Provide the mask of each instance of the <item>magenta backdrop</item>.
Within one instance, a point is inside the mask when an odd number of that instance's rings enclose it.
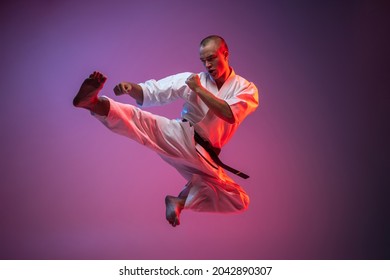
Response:
[[[0,15],[1,29],[1,128],[0,259],[354,259],[389,258],[389,247],[384,192],[389,164],[385,149],[388,143],[382,132],[389,107],[388,88],[381,84],[388,72],[389,58],[381,53],[389,48],[385,38],[389,33],[386,17],[390,5],[363,1],[336,1],[319,4],[314,1],[119,1],[113,0],[69,1],[14,1],[1,5]],[[177,194],[186,182],[154,153],[121,136],[113,134],[83,110],[72,108],[71,101],[83,80],[92,70],[100,70],[109,77],[103,93],[123,102],[133,102],[130,98],[113,96],[112,87],[121,80],[139,82],[184,71],[203,71],[198,56],[198,42],[209,34],[219,34],[226,38],[231,50],[231,63],[237,72],[259,87],[261,104],[258,110],[245,121],[233,139],[223,151],[222,158],[252,175],[249,180],[236,179],[250,194],[251,202],[248,212],[230,215],[183,212],[181,226],[173,229],[164,219],[164,198],[166,194]],[[149,110],[173,118],[179,117],[182,102]]]

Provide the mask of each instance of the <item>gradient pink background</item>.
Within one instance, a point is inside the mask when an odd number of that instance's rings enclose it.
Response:
[[[389,77],[388,4],[372,1],[336,1],[319,4],[315,1],[70,1],[11,1],[0,8],[1,36],[0,117],[2,121],[0,153],[0,259],[374,259],[389,258],[387,191],[389,165],[388,140],[389,84],[382,84]],[[223,160],[251,174],[250,180],[237,179],[250,194],[251,202],[248,212],[230,215],[183,212],[181,226],[173,229],[164,219],[164,198],[166,194],[177,194],[186,182],[175,171],[154,153],[123,137],[111,133],[85,111],[73,108],[71,102],[81,83],[94,70],[100,70],[109,77],[103,93],[121,101],[134,103],[130,98],[113,96],[112,88],[120,81],[140,82],[184,71],[198,72],[203,70],[198,57],[198,42],[209,34],[221,34],[229,43],[232,65],[237,73],[254,82],[260,90],[261,106],[244,123],[222,154]],[[153,108],[149,111],[173,118],[178,118],[182,101],[162,108]]]

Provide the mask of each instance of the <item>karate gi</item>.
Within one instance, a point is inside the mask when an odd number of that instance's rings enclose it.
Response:
[[[151,80],[139,84],[142,88],[144,97],[142,107],[163,105],[180,98],[185,100],[181,114],[181,119],[175,119],[171,120],[161,116],[155,115],[134,106],[117,102],[107,97],[110,103],[110,110],[107,117],[95,115],[104,125],[114,132],[130,138],[148,147],[158,153],[162,159],[174,167],[188,182],[180,194],[180,197],[187,196],[184,208],[197,211],[218,212],[235,212],[245,210],[249,203],[249,198],[245,191],[226,174],[224,170],[215,163],[204,149],[194,141],[194,130],[204,139],[208,140],[214,147],[221,148],[227,143],[245,117],[256,109],[258,105],[258,92],[256,86],[239,76],[232,70],[231,74],[219,91],[211,76],[206,72],[199,73],[201,83],[207,90],[228,103],[235,118],[235,124],[230,124],[216,116],[190,88],[186,85],[185,81],[191,73],[182,73],[170,76],[160,80]]]

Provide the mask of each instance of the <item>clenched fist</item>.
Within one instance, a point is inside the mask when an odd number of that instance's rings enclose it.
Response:
[[[121,82],[123,83],[120,83],[114,87],[114,91],[115,95],[119,96],[125,94],[129,94],[132,89],[132,87],[131,83],[125,82]]]
[[[195,92],[200,88],[202,87],[199,76],[196,74],[192,74],[187,78],[186,83],[190,89],[194,91]]]

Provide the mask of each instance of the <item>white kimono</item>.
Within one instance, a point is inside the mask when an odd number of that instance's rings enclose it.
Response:
[[[249,199],[245,191],[228,176],[223,169],[214,162],[203,148],[194,142],[194,130],[215,147],[220,148],[227,143],[245,117],[256,109],[258,105],[258,92],[256,86],[237,75],[233,71],[220,90],[208,73],[199,73],[201,84],[212,93],[228,103],[235,117],[235,124],[230,124],[215,115],[187,85],[185,81],[191,73],[182,73],[167,77],[158,81],[150,80],[139,84],[143,90],[144,99],[142,107],[166,104],[182,97],[185,101],[181,114],[181,118],[189,121],[184,123],[181,119],[170,120],[164,117],[152,114],[137,107],[127,104],[118,103],[107,97],[110,103],[110,110],[107,117],[95,115],[100,121],[112,131],[130,138],[148,147],[158,153],[161,158],[173,166],[188,182],[180,194],[180,197],[186,196],[185,209],[213,212],[233,212],[245,210],[248,206]]]

